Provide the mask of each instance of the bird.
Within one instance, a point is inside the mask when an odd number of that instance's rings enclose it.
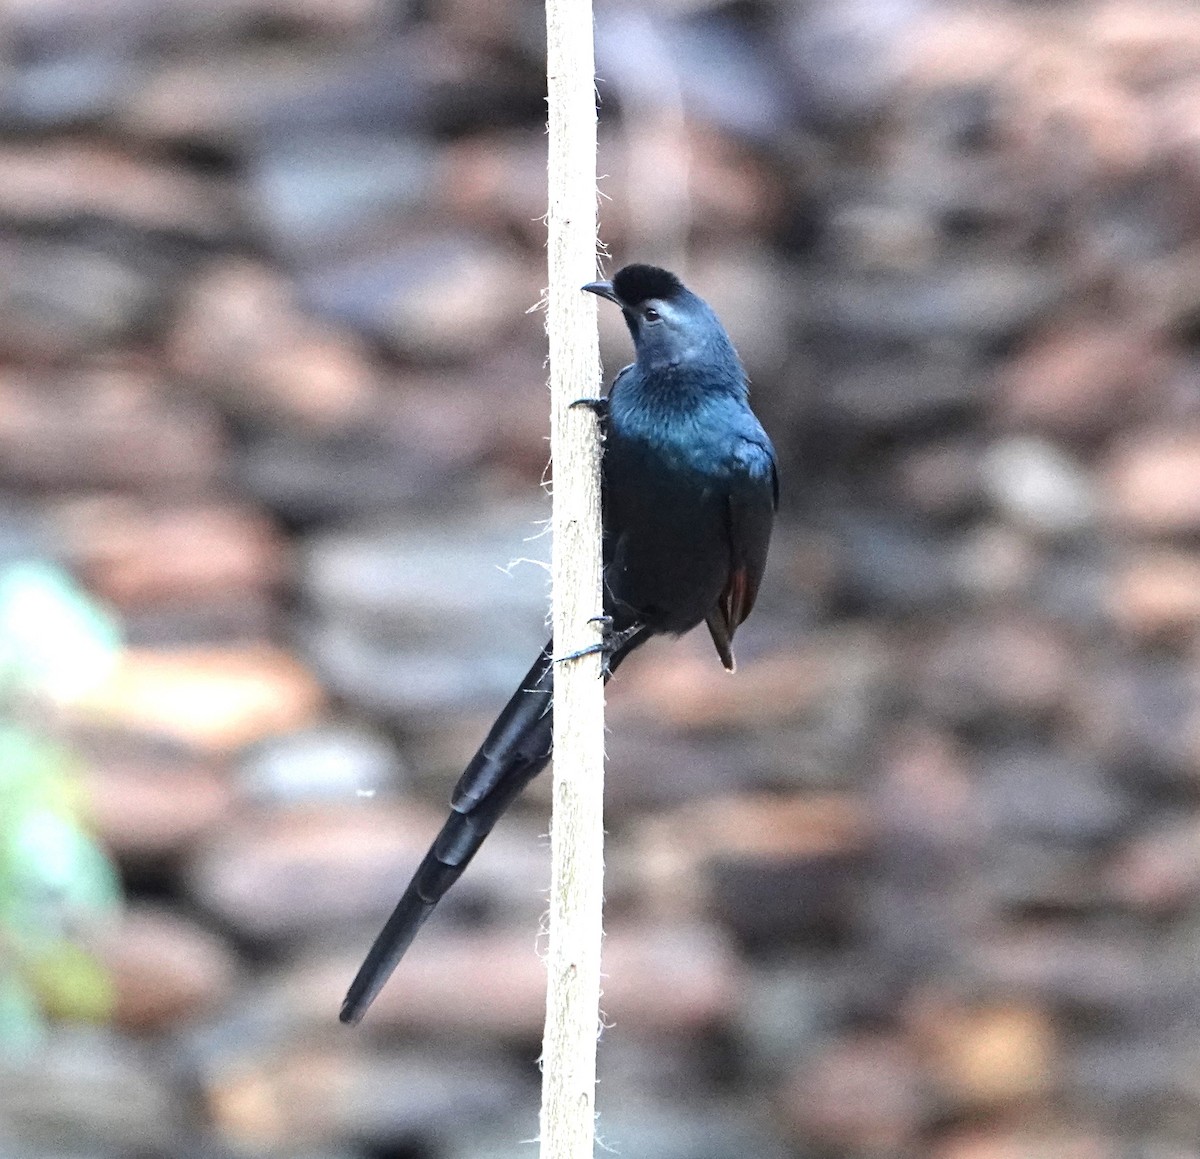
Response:
[[[705,622],[723,666],[734,671],[733,635],[753,609],[765,568],[774,517],[779,503],[779,474],[774,446],[749,405],[749,380],[729,335],[708,303],[664,268],[640,263],[623,266],[610,279],[590,282],[581,288],[619,307],[633,341],[635,360],[616,375],[605,398],[578,400],[596,411],[602,432],[603,638],[589,649],[604,652],[603,677],[608,680],[630,653],[655,635],[680,636]],[[459,779],[451,797],[451,812],[349,987],[338,1017],[347,1025],[359,1022],[444,894],[460,876],[502,814],[551,757],[553,676],[557,661],[553,639],[547,643]]]

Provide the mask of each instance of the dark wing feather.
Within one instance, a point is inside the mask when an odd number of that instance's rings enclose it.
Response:
[[[732,672],[736,666],[732,645],[736,630],[753,609],[765,567],[774,513],[778,505],[778,474],[773,448],[764,433],[760,438],[740,438],[736,456],[736,465],[727,502],[727,522],[730,551],[730,568],[728,578],[715,607],[708,614],[706,621],[715,646],[725,668]]]

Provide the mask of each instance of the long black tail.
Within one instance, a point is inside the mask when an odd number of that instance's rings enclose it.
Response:
[[[342,1023],[358,1023],[437,904],[463,872],[500,816],[549,761],[552,745],[553,642],[549,642],[489,731],[488,736],[465,770],[453,792],[449,816],[371,948],[347,992],[339,1016]],[[608,659],[608,674],[644,638],[639,636],[628,642]]]

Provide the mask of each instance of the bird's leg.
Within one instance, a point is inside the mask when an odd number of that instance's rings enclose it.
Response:
[[[602,674],[608,675],[608,658],[621,649],[645,629],[645,624],[636,623],[620,631],[614,631],[612,616],[604,615],[590,618],[588,623],[599,623],[602,637],[598,642],[556,658],[555,662],[560,663],[581,658],[588,655],[599,653],[603,656]]]

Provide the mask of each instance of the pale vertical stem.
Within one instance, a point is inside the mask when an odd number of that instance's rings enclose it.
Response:
[[[599,448],[595,417],[587,408],[569,406],[576,399],[596,396],[600,378],[595,299],[579,288],[594,278],[596,265],[596,119],[592,0],[546,0],[549,130],[548,301],[553,479],[553,634],[557,656],[597,641],[597,630],[587,622],[601,612]],[[549,923],[547,1012],[542,1058],[541,1159],[593,1159],[603,888],[603,810],[604,704],[599,655],[559,664],[555,670],[552,853]]]

